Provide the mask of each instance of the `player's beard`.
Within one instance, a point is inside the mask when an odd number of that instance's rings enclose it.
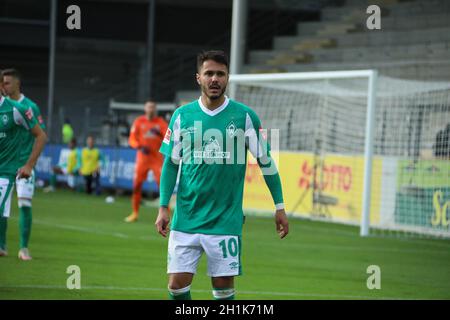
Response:
[[[208,94],[209,87],[203,85],[202,88],[203,93],[211,100],[216,100],[221,98],[224,94],[226,90],[226,85],[222,88],[220,94],[218,94],[212,95]]]

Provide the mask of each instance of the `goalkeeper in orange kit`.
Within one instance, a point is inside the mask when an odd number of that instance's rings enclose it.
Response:
[[[157,110],[155,101],[150,100],[145,103],[144,110],[146,114],[139,117],[134,121],[129,138],[129,145],[137,150],[135,171],[133,183],[132,206],[132,212],[129,216],[125,218],[125,222],[137,222],[142,193],[142,186],[147,178],[148,171],[151,170],[159,188],[160,178],[163,161],[163,157],[159,150],[168,126],[167,122],[162,118],[157,116]]]

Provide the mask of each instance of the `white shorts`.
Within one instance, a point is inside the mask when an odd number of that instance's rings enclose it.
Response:
[[[35,172],[33,169],[32,174],[29,178],[16,178],[16,182],[17,196],[18,198],[27,199],[31,200],[33,198],[35,187]]]
[[[0,178],[0,217],[4,217],[8,218],[10,215],[12,192],[12,191],[14,184],[13,180],[7,178],[1,177]]]
[[[222,235],[191,234],[178,231],[171,231],[169,236],[167,273],[191,273],[195,274],[200,259],[203,252],[206,252],[207,262],[207,274],[211,277],[236,276],[241,274],[241,241],[240,236]]]
[[[76,180],[77,178],[72,171],[72,173],[68,173],[67,166],[58,166],[62,172],[66,177],[67,181],[67,185],[71,188],[75,188],[76,184]]]

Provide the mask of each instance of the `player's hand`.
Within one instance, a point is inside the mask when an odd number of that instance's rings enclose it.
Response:
[[[18,178],[25,178],[25,179],[29,178],[32,174],[32,168],[30,166],[26,165],[22,166],[24,167],[19,168],[18,172],[17,173]]]
[[[275,214],[275,218],[276,230],[282,240],[288,233],[289,231],[289,225],[287,217],[284,209],[278,209]]]
[[[159,213],[155,223],[156,228],[158,233],[160,234],[164,237],[166,237],[169,231],[169,224],[170,220],[169,216],[169,212],[168,208],[162,207],[159,208]]]

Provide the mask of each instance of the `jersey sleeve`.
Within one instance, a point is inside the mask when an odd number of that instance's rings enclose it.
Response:
[[[262,127],[261,122],[258,116],[253,112],[248,112],[246,116],[245,134],[247,147],[251,154],[258,160],[265,158],[270,152],[270,147],[267,141],[267,136],[266,132]]]
[[[160,125],[161,131],[160,131],[163,138],[164,140],[165,134],[167,132],[168,126],[167,122],[162,118],[161,117]]]
[[[41,128],[44,130],[46,129],[46,126],[44,121],[39,107],[35,104],[33,104],[33,112],[36,119]]]
[[[160,206],[168,207],[168,206],[176,184],[179,166],[179,165],[174,163],[167,157],[166,157],[163,164],[162,169],[161,175],[160,190]]]
[[[140,142],[140,132],[138,120],[136,119],[133,123],[133,124],[130,131],[129,141],[128,141],[130,146],[133,148],[139,148]]]
[[[181,156],[181,136],[180,132],[181,128],[181,116],[180,111],[176,110],[173,115],[171,119],[168,127],[165,133],[164,138],[159,151],[167,157],[171,157],[173,162],[179,163]]]
[[[284,204],[281,181],[275,162],[272,158],[270,152],[270,146],[267,140],[267,134],[266,130],[262,128],[261,122],[258,116],[253,112],[248,112],[246,120],[246,128],[245,133],[248,149],[257,160],[257,162],[262,171],[266,184],[268,187],[275,205],[276,209],[284,209]]]
[[[16,124],[16,125],[21,126],[27,130],[31,130],[38,123],[33,113],[33,111],[31,107],[25,107],[15,102],[13,110],[14,120]]]

